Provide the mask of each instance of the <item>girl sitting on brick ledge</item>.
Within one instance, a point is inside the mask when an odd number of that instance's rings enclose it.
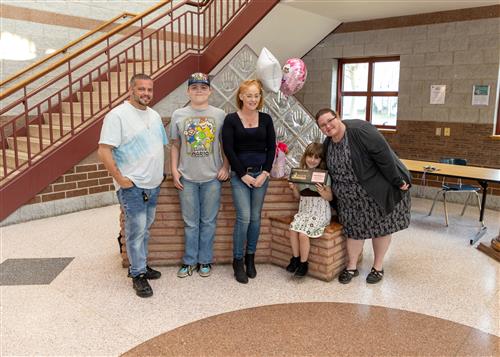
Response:
[[[302,277],[306,275],[308,271],[308,260],[310,248],[310,238],[317,238],[321,237],[326,227],[330,224],[331,214],[331,210],[329,202],[332,200],[331,180],[328,175],[326,185],[318,184],[288,183],[295,197],[300,199],[299,212],[294,216],[294,220],[290,225],[290,241],[293,255],[286,270],[292,273],[297,277]],[[300,161],[300,168],[305,169],[326,168],[323,151],[323,145],[319,143],[312,143],[307,146],[303,155]]]

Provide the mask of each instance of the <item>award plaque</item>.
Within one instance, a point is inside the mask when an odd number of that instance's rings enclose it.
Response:
[[[306,169],[292,168],[290,174],[289,181],[296,183],[313,184],[319,183],[322,184],[326,184],[328,176],[328,171],[319,169]]]

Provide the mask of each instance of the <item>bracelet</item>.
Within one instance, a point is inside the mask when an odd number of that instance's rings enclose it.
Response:
[[[270,173],[266,171],[262,171],[261,173],[265,175],[267,177],[271,176],[270,175]]]

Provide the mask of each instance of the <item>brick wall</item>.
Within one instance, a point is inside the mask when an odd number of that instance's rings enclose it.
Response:
[[[39,193],[26,204],[31,204],[63,199],[68,198],[88,195],[110,191],[114,191],[114,187],[112,178],[107,171],[97,156],[97,152],[94,152],[87,157]],[[166,149],[165,156],[165,172],[169,174],[170,170],[169,152]],[[168,133],[168,126],[170,122],[170,117],[166,117],[162,119]]]
[[[383,132],[385,137],[391,146],[401,158],[437,162],[440,158],[449,157],[467,158],[469,165],[500,168],[500,141],[491,137],[493,126],[487,124],[455,123],[435,121],[431,122],[413,121],[400,121],[398,125],[397,131],[392,133]],[[426,175],[426,186],[440,187],[443,179],[433,175]],[[436,128],[450,127],[452,135],[448,137],[435,135]],[[490,183],[488,189],[488,194],[500,196],[500,184]],[[421,184],[420,175],[414,175],[414,184]],[[472,181],[463,180],[462,182],[478,186],[477,181]],[[451,178],[447,178],[447,182],[452,183],[457,181]]]
[[[149,245],[149,256],[148,261],[153,265],[179,265],[184,252],[184,224],[181,216],[178,193],[169,177],[162,185],[156,213],[155,221],[151,229],[151,239]],[[295,214],[298,210],[298,201],[293,198],[286,180],[271,179],[263,208],[260,236],[255,259],[259,263],[269,263],[271,254],[271,217],[290,216]],[[216,236],[214,247],[214,263],[228,263],[232,261],[232,234],[236,216],[232,201],[230,184],[225,182],[222,189],[221,202],[217,223]],[[125,250],[122,254],[124,268],[129,265]],[[122,228],[121,236],[125,235]],[[123,227],[123,216],[121,220]]]
[[[96,163],[92,164],[85,164],[77,165],[51,184],[38,194],[31,200],[27,204],[37,203],[63,199],[72,197],[83,196],[91,194],[110,191],[114,190],[112,178],[102,164]]]

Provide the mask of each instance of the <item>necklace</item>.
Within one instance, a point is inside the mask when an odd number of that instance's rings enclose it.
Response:
[[[256,128],[258,125],[259,119],[258,112],[252,113],[251,116],[246,116],[242,114],[244,113],[238,112],[238,115],[245,129],[246,128]]]

